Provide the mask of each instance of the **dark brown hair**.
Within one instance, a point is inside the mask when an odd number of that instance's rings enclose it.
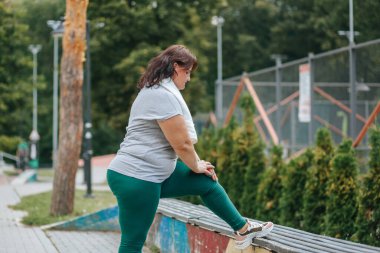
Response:
[[[197,60],[195,56],[191,53],[189,49],[182,45],[172,45],[163,51],[158,55],[150,60],[146,70],[142,76],[141,76],[137,86],[140,89],[147,87],[151,87],[155,85],[159,85],[160,81],[173,75],[175,71],[174,67],[174,63],[176,63],[180,66],[184,68],[188,69],[192,68],[192,71],[197,68]]]

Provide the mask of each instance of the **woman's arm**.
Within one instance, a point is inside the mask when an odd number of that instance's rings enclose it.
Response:
[[[197,173],[204,173],[212,177],[214,173],[214,167],[210,162],[200,160],[195,150],[188,133],[186,126],[185,121],[182,115],[178,115],[163,121],[158,121],[158,123],[168,141],[173,148],[176,153],[187,166],[193,171]]]

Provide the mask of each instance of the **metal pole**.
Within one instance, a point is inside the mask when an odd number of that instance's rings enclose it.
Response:
[[[314,106],[314,64],[313,59],[314,55],[313,53],[309,53],[308,56],[308,62],[310,70],[310,121],[308,125],[308,140],[309,146],[313,144],[313,136],[314,132],[313,119],[314,111],[315,113]]]
[[[217,53],[218,58],[218,62],[217,66],[218,70],[217,77],[218,81],[217,88],[217,113],[220,123],[222,120],[222,116],[223,112],[222,105],[223,107],[222,94],[222,46],[222,24],[219,20],[217,27],[217,39],[218,55]]]
[[[368,119],[369,117],[369,101],[367,100],[365,100],[365,118]],[[367,133],[365,140],[365,144],[368,145],[369,141],[368,142],[369,136]]]
[[[293,154],[295,152],[296,148],[296,120],[295,103],[293,102],[291,102],[291,136],[291,142],[290,146],[291,154]]]
[[[354,43],[354,24],[353,7],[353,0],[349,0],[349,27],[350,31],[349,38],[350,43]]]
[[[56,167],[56,165],[58,146],[58,84],[58,73],[59,75],[58,68],[58,55],[59,51],[58,44],[58,39],[59,39],[58,35],[54,35],[54,70],[53,91],[53,169],[57,168]]]
[[[281,126],[281,105],[280,105],[282,93],[281,95],[281,82],[282,78],[281,74],[281,66],[282,64],[281,55],[277,55],[275,56],[276,66],[276,102],[277,106],[276,117],[276,128],[279,140],[279,142],[280,144],[282,139]]]
[[[37,72],[37,55],[41,49],[41,45],[29,45],[29,49],[33,55],[33,128],[29,138],[31,142],[30,151],[30,162],[29,164],[31,168],[33,168],[37,169],[39,165],[38,164],[38,152],[37,147],[40,137],[38,133],[37,126]]]
[[[37,53],[33,53],[33,130],[37,130],[37,92],[36,86],[37,78]]]
[[[87,20],[86,27],[86,85],[86,100],[84,104],[86,105],[84,110],[85,114],[85,130],[84,128],[85,136],[84,134],[85,139],[85,143],[84,147],[85,149],[83,154],[85,175],[85,179],[87,187],[86,193],[85,197],[93,197],[92,194],[91,157],[92,159],[92,135],[91,130],[92,126],[91,109],[91,73],[90,42],[90,24]]]
[[[217,78],[215,92],[215,109],[217,118],[219,123],[222,123],[223,113],[223,102],[222,71],[222,27],[224,22],[224,18],[219,16],[214,16],[212,17],[212,21],[211,23],[216,26],[217,26]]]
[[[33,55],[33,130],[37,130],[37,87],[36,88],[37,82],[37,70],[38,66],[37,57],[38,54],[41,49],[41,45],[29,45],[29,50]]]
[[[350,116],[350,134],[351,138],[355,139],[356,135],[356,117],[357,107],[356,102],[357,104],[356,98],[357,100],[356,79],[356,53],[354,47],[355,43],[354,42],[354,28],[353,5],[353,0],[349,0],[349,14],[350,18],[349,23],[350,28],[349,37],[349,53],[350,75],[350,107],[352,111],[352,112]]]

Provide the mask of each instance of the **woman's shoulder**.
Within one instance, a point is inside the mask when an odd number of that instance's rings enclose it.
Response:
[[[160,99],[175,99],[175,95],[160,85],[156,85],[148,88],[144,88],[140,91],[139,95],[143,96],[145,98]]]

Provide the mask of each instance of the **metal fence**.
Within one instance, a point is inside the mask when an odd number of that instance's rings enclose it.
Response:
[[[259,97],[278,136],[280,142],[284,147],[286,153],[291,154],[303,148],[314,144],[316,130],[324,126],[329,128],[336,143],[340,143],[345,136],[355,139],[379,100],[380,96],[380,39],[315,55],[311,54],[307,57],[290,62],[284,63],[278,58],[276,66],[245,74],[251,81]],[[311,123],[303,123],[298,120],[298,112],[299,66],[306,63],[310,65],[311,87]],[[242,76],[235,76],[222,81],[222,97],[216,99],[222,99],[222,114],[218,118],[224,121],[239,83]],[[368,145],[367,135],[361,143],[357,150],[368,150]],[[269,141],[270,137],[262,121],[258,121],[264,131],[265,139]],[[234,115],[239,121],[242,117],[240,109],[236,108]],[[276,104],[279,109],[271,110]],[[352,62],[349,60],[352,53]],[[379,124],[379,118],[375,122]],[[352,112],[356,112],[356,117]]]

